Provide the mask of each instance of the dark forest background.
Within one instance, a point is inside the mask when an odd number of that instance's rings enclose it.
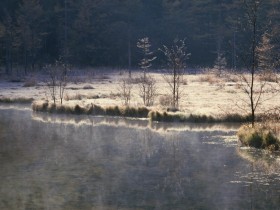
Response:
[[[40,69],[45,65],[61,58],[74,66],[81,67],[137,68],[142,55],[136,45],[138,38],[149,37],[153,50],[159,59],[154,62],[154,69],[162,66],[161,55],[158,50],[163,45],[170,45],[175,38],[185,39],[188,50],[191,54],[188,64],[189,67],[209,67],[213,66],[218,55],[223,54],[227,61],[227,68],[234,68],[243,64],[239,63],[238,54],[247,48],[249,36],[246,23],[245,8],[242,0],[78,0],[0,0],[0,65],[5,69],[6,73],[12,72],[12,69],[20,66],[26,72]],[[267,0],[262,2],[258,16],[258,36],[259,41],[263,33],[269,33],[273,44],[279,49],[278,42],[279,33],[280,5],[280,0]]]

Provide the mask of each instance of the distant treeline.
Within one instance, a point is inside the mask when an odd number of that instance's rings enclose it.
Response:
[[[149,37],[152,45],[151,50],[153,50],[158,58],[154,63],[155,68],[161,67],[163,63],[158,49],[164,45],[170,45],[175,38],[185,39],[191,56],[188,62],[189,66],[213,66],[218,55],[224,54],[229,68],[242,65],[236,57],[247,47],[249,35],[246,31],[246,7],[243,0],[0,0],[0,66],[5,67],[7,73],[11,72],[14,67],[19,66],[26,71],[39,69],[47,63],[52,63],[61,57],[72,65],[81,67],[90,66],[117,67],[131,68],[137,67],[142,54],[136,45],[138,38]],[[279,36],[280,0],[263,0],[259,12],[258,33],[260,41],[263,32],[270,33],[273,44],[279,49],[278,42]]]

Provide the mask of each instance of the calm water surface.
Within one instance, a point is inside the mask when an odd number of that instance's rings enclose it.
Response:
[[[34,114],[29,110],[0,107],[0,210],[42,209],[51,210],[85,210],[102,209],[106,210],[121,209],[156,209],[160,210],[175,209],[280,209],[280,160],[277,155],[238,147],[234,130],[227,130],[165,129],[170,128],[166,123],[161,129],[158,124],[154,126],[145,121],[135,121],[120,123],[116,120],[102,118],[72,117],[60,116],[54,117],[44,114]],[[80,119],[88,118],[84,122]]]

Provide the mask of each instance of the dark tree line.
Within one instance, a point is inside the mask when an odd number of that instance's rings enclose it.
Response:
[[[136,46],[137,40],[143,37],[149,37],[154,51],[163,45],[171,43],[176,38],[185,39],[189,50],[192,54],[189,64],[193,66],[213,66],[216,59],[223,54],[226,58],[228,67],[232,67],[243,64],[236,61],[237,54],[248,44],[245,27],[244,12],[243,0],[190,0],[186,1],[178,0],[78,0],[1,0],[0,5],[0,64],[5,68],[7,73],[11,73],[14,68],[19,66],[26,72],[42,68],[47,63],[52,63],[60,58],[76,66],[93,66],[126,67],[137,67],[142,54]],[[260,38],[265,31],[271,34],[272,43],[278,46],[274,48],[279,50],[279,12],[280,2],[276,0],[267,0],[262,3],[259,17],[261,26],[258,32]],[[154,68],[162,65],[160,55],[156,55],[160,58],[155,63]]]

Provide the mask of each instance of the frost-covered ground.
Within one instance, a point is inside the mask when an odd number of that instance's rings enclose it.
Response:
[[[182,84],[182,92],[180,102],[180,110],[186,113],[203,114],[216,116],[220,114],[233,113],[245,114],[242,109],[246,107],[246,103],[242,100],[249,101],[248,97],[243,90],[237,76],[228,73],[219,78],[215,74],[205,73],[206,74],[184,75],[184,84]],[[87,74],[71,77],[71,81],[67,85],[65,93],[65,104],[77,104],[84,105],[92,103],[104,106],[123,105],[123,101],[120,95],[120,79],[125,76],[118,71],[112,73],[102,74]],[[2,79],[0,82],[0,98],[17,98],[21,97],[32,98],[36,100],[51,100],[48,87],[44,81],[47,76],[37,75],[20,82],[9,82],[9,79]],[[157,94],[154,104],[152,108],[160,110],[165,110],[167,106],[163,106],[161,102],[163,97],[171,92],[161,73],[151,73],[151,76],[156,80]],[[139,95],[139,88],[137,84],[133,84],[130,106],[142,106],[143,103]],[[280,104],[280,96],[275,96],[261,105],[264,107],[269,107]],[[35,81],[36,86],[24,87],[24,86]],[[138,77],[142,74],[133,72],[132,77]],[[265,97],[269,96],[266,92]],[[272,83],[272,85],[277,85]]]

